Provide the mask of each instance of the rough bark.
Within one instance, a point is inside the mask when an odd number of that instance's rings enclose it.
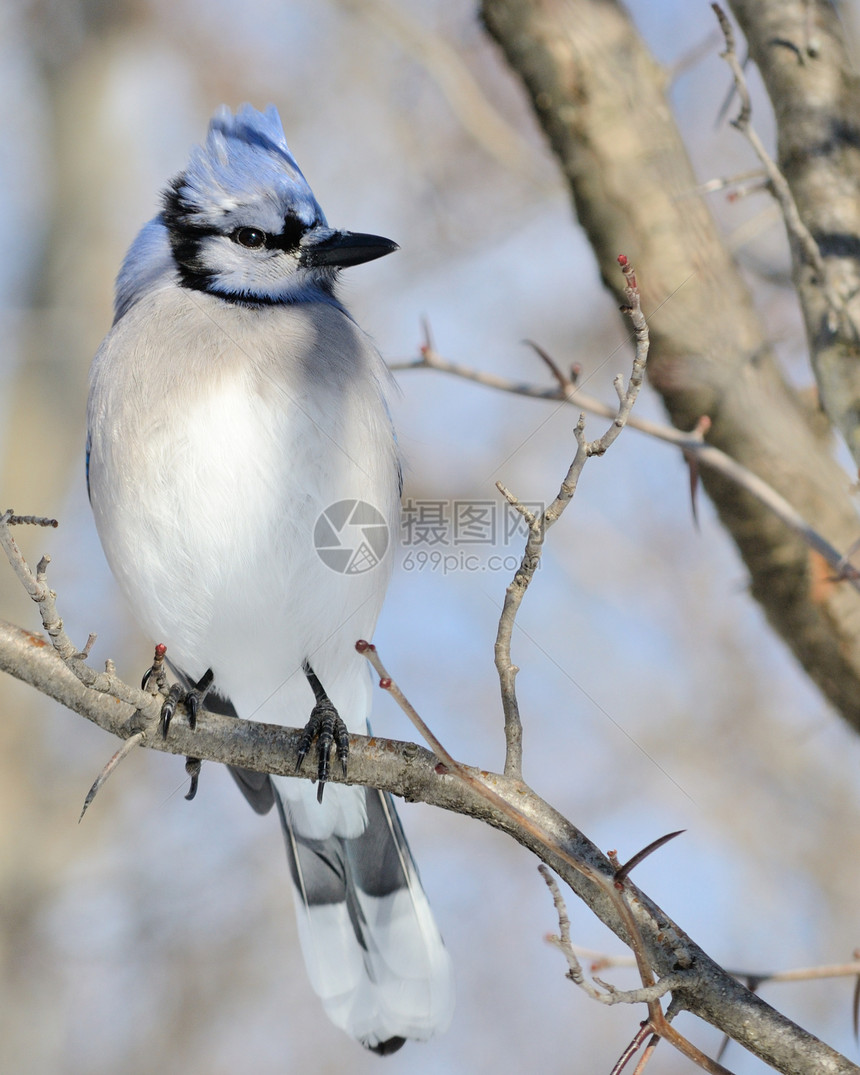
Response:
[[[614,261],[620,251],[629,255],[638,269],[651,333],[650,379],[678,429],[690,429],[703,414],[712,420],[708,440],[740,461],[777,489],[839,548],[848,549],[857,537],[858,521],[849,497],[848,478],[811,427],[795,395],[781,376],[741,275],[723,245],[704,201],[687,195],[698,184],[664,94],[665,78],[617,0],[482,0],[485,25],[526,87],[535,111],[569,183],[578,217],[593,247],[606,286],[617,293]],[[769,619],[825,696],[856,729],[860,729],[860,598],[834,582],[819,560],[762,507],[720,476],[703,471],[703,484],[750,571],[750,589]]]

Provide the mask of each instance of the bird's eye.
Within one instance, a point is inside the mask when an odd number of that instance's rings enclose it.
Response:
[[[265,245],[267,237],[266,233],[257,228],[249,227],[242,227],[235,230],[231,236],[234,242],[244,247],[254,249],[259,248]]]

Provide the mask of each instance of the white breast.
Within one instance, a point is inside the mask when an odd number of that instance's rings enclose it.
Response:
[[[310,693],[300,669],[308,658],[349,726],[361,729],[367,709],[364,661],[353,653],[354,640],[372,633],[387,582],[391,557],[363,573],[345,574],[325,565],[314,545],[314,527],[321,513],[333,503],[353,499],[371,503],[388,520],[394,537],[398,495],[396,453],[380,384],[385,367],[365,336],[340,309],[326,304],[248,309],[171,286],[138,303],[115,326],[92,365],[89,413],[91,436],[90,481],[94,513],[106,555],[140,623],[155,641],[164,641],[173,660],[195,679],[211,666],[217,687],[232,699],[243,716],[301,725],[308,718]]]

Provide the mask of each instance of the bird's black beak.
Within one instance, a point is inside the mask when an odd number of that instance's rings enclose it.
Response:
[[[308,268],[325,266],[339,268],[343,268],[364,263],[386,255],[399,249],[398,244],[386,238],[370,234],[337,231],[324,233],[320,238],[315,238],[313,232],[308,233],[303,240],[299,261],[301,265]]]

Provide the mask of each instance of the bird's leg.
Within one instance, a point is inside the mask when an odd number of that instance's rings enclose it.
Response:
[[[314,693],[315,705],[300,738],[297,757],[296,771],[299,770],[313,740],[317,737],[317,777],[318,783],[317,800],[322,801],[325,784],[329,775],[329,763],[332,746],[335,745],[337,757],[341,763],[343,774],[346,775],[349,749],[348,730],[311,667],[306,660],[303,665],[303,671]]]

